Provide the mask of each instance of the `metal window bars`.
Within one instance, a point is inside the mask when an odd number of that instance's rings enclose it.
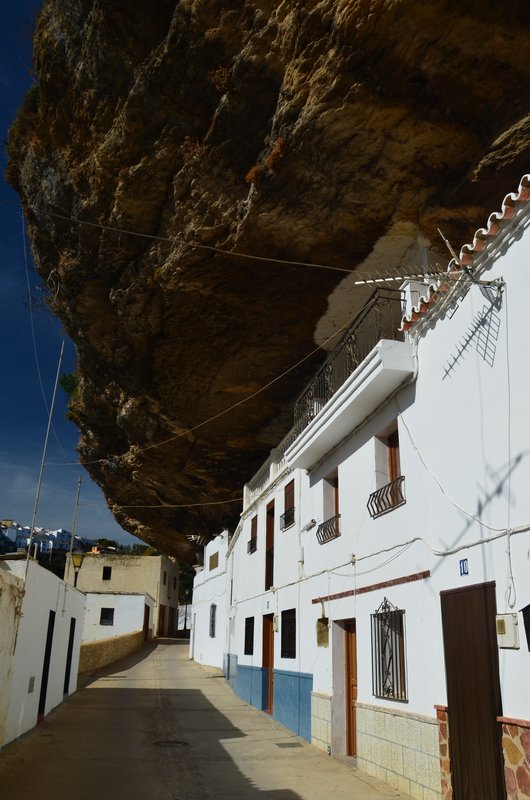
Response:
[[[372,638],[372,678],[373,694],[378,697],[389,699],[402,700],[407,700],[405,664],[404,627],[405,610],[399,610],[388,601],[385,597],[379,609],[371,616]]]
[[[247,553],[250,554],[256,552],[257,548],[257,537],[252,537],[248,540],[247,545]]]
[[[318,541],[321,545],[333,540],[341,535],[339,526],[340,514],[337,514],[319,525],[316,532],[316,536]]]
[[[280,517],[280,530],[284,530],[289,527],[293,525],[295,520],[295,506],[287,509]]]
[[[405,504],[406,500],[404,492],[404,486],[405,476],[399,476],[398,478],[370,494],[367,503],[367,507],[371,517],[376,518]]]

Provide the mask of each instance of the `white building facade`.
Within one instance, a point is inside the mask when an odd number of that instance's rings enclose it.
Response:
[[[359,767],[420,800],[448,797],[491,800],[523,798],[530,783],[530,574],[530,429],[527,410],[530,381],[527,367],[530,239],[530,178],[526,178],[442,277],[406,285],[401,292],[381,292],[366,304],[339,345],[296,403],[294,428],[246,488],[242,519],[228,547],[224,594],[217,595],[227,612],[226,674],[237,694],[332,755],[355,757]],[[194,654],[201,648],[204,626],[195,635]]]
[[[179,568],[176,562],[162,555],[138,556],[117,554],[87,553],[83,558],[80,568],[76,571],[68,554],[66,559],[65,580],[85,592],[114,594],[123,611],[123,600],[119,601],[120,594],[136,594],[149,595],[154,601],[154,606],[150,612],[150,628],[154,637],[174,636],[177,630],[178,610]],[[139,631],[143,628],[143,623],[137,627]]]
[[[143,630],[145,641],[149,641],[152,637],[155,600],[148,594],[143,593],[107,592],[87,592],[85,612],[82,633],[82,643],[94,642],[134,633]]]
[[[226,569],[227,565],[228,533],[224,531],[206,545],[204,552],[204,565],[196,568],[197,572],[194,582],[190,642],[190,657],[199,663],[225,668],[226,656],[228,651],[227,610],[226,590],[228,585]]]
[[[82,626],[85,603],[84,595],[32,560],[2,560],[0,562],[0,607],[2,614],[0,641],[0,677],[2,681],[0,709],[0,747],[31,729],[76,689]]]

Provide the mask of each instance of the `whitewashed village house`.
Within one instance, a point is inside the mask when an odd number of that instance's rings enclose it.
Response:
[[[84,554],[79,567],[75,568],[72,564],[70,554],[66,557],[65,579],[91,597],[88,603],[87,635],[91,641],[98,638],[93,629],[93,617],[99,610],[101,638],[107,638],[109,634],[108,628],[114,628],[113,633],[121,635],[127,630],[145,630],[147,639],[155,636],[174,636],[177,630],[179,571],[178,564],[164,555],[146,555],[138,556],[101,553],[96,548],[95,552]],[[135,601],[126,604],[122,598],[127,595],[133,597],[139,595],[145,596],[145,602]]]
[[[31,559],[27,561],[26,554],[0,556],[0,748],[37,725],[55,707],[76,690],[82,626],[86,596]]]
[[[242,519],[227,547],[222,575],[208,572],[208,557],[217,545],[208,545],[204,571],[197,576],[194,601],[193,655],[220,665],[222,651],[226,675],[237,694],[332,755],[356,757],[358,766],[420,800],[439,798],[515,799],[528,796],[530,784],[530,432],[528,423],[530,278],[530,175],[520,185],[440,278],[405,285],[400,293],[381,291],[372,298],[296,404],[294,428],[246,487]],[[212,607],[223,626],[206,624]]]
[[[195,567],[197,572],[194,582],[192,619],[190,641],[190,657],[199,663],[224,668],[226,663],[226,655],[228,651],[227,604],[226,594],[227,584],[226,568],[227,564],[228,532],[224,530],[204,547],[204,565]]]

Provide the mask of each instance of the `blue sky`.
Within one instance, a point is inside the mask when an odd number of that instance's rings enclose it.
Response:
[[[0,518],[14,519],[22,524],[30,524],[47,422],[47,414],[39,383],[33,347],[30,313],[28,308],[21,214],[18,207],[0,202],[0,292],[2,315],[2,330],[0,344]],[[77,533],[93,538],[104,536],[128,543],[136,540],[120,528],[108,510],[101,492],[82,467],[55,467],[51,462],[70,462],[78,462],[76,447],[79,436],[77,428],[66,419],[66,395],[59,389],[53,421],[58,440],[51,434],[36,525],[50,528],[71,528],[78,477],[82,474],[83,480],[77,526]],[[0,200],[19,203],[18,195],[3,180],[6,164],[4,141],[18,107],[32,82],[32,35],[35,18],[41,4],[35,0],[0,0],[0,123],[2,143],[0,161]],[[65,336],[60,321],[41,308],[33,313],[36,346],[45,394],[50,403],[62,340]],[[62,372],[74,372],[76,363],[75,346],[66,339]],[[40,281],[33,268],[28,247],[29,279],[35,295]]]

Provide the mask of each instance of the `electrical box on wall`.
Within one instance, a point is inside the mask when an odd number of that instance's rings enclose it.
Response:
[[[496,626],[498,646],[505,649],[519,649],[519,640],[517,614],[513,613],[499,614],[496,617]]]

